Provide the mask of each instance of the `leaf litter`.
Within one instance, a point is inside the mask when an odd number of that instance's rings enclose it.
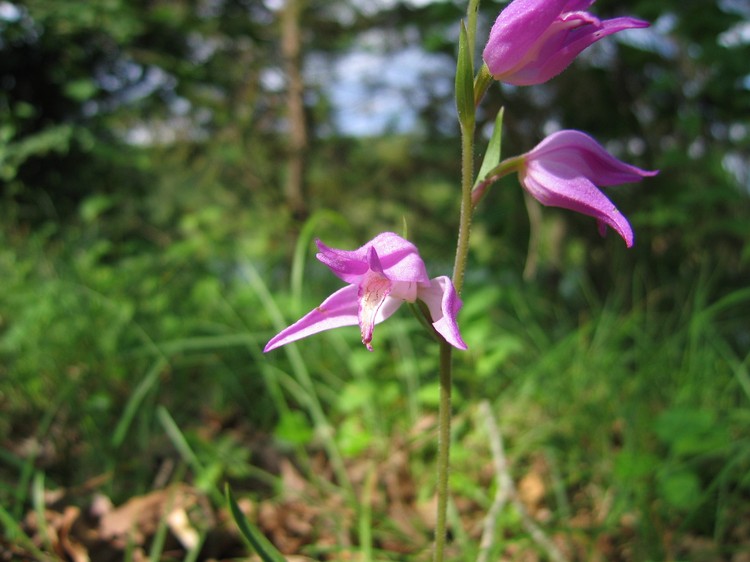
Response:
[[[325,454],[311,445],[301,456],[271,439],[237,435],[237,428],[215,428],[216,434],[232,430],[237,441],[254,443],[253,457],[271,470],[276,485],[261,484],[251,479],[231,481],[242,511],[290,561],[365,560],[362,553],[369,549],[380,560],[430,561],[434,516],[433,475],[429,472],[435,432],[435,417],[425,416],[407,433],[399,433],[346,461],[346,471],[354,496],[337,480]],[[9,541],[0,542],[0,561],[40,561],[40,551],[51,560],[77,562],[151,561],[155,542],[163,537],[156,560],[183,560],[192,552],[193,560],[222,562],[247,558],[248,548],[243,542],[226,507],[215,502],[194,483],[180,482],[131,497],[117,506],[101,492],[106,476],[71,490],[46,490],[43,509],[29,509],[20,526],[36,549]],[[552,475],[544,454],[539,453],[525,459],[514,459],[509,471],[515,479],[515,501],[566,560],[636,561],[631,545],[639,522],[636,514],[624,514],[616,524],[604,525],[611,511],[611,492],[593,483],[570,492],[567,521],[555,520],[555,497]],[[470,549],[474,560],[496,486],[490,450],[481,431],[475,432],[464,446],[471,454],[454,462],[454,474],[467,475],[454,486],[450,557],[459,560]],[[492,524],[499,532],[489,559],[540,562],[549,557],[521,528],[511,500]],[[732,531],[736,554],[723,558],[712,538],[665,533],[665,550],[686,559],[749,562],[750,526],[738,524]],[[363,545],[362,518],[368,523],[368,545]]]

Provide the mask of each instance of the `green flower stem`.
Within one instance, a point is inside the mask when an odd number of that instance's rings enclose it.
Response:
[[[449,482],[451,428],[452,346],[443,340],[440,344],[440,386],[438,428],[438,452],[437,512],[435,540],[434,562],[443,562],[446,538],[446,528]]]
[[[468,255],[471,223],[474,206],[472,200],[474,141],[474,122],[467,126],[461,126],[462,144],[462,194],[457,247],[452,281],[457,293],[461,294]]]
[[[434,562],[443,562],[446,537],[446,527],[449,481],[451,428],[452,346],[441,340],[440,349],[440,388],[438,422],[438,430],[439,440],[438,444],[437,475],[438,482],[437,493],[437,517],[436,522]],[[461,208],[460,212],[458,240],[452,281],[456,290],[460,294],[463,284],[465,268],[467,263],[472,213],[474,207],[472,203],[474,135],[474,121],[473,117],[461,123],[462,153]]]
[[[469,0],[467,11],[468,29],[462,21],[456,72],[456,104],[461,133],[461,200],[457,246],[452,281],[457,294],[461,293],[468,256],[471,221],[474,206],[472,201],[475,118],[474,68],[473,59],[475,40],[477,12],[479,0]],[[440,341],[440,371],[439,379],[440,387],[438,420],[437,499],[434,562],[443,562],[447,531],[447,508],[448,502],[451,434],[452,348],[444,339]]]

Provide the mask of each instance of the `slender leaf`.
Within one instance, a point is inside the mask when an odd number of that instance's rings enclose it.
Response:
[[[158,381],[161,374],[167,363],[165,359],[159,358],[155,362],[130,397],[123,413],[113,433],[112,441],[112,445],[116,448],[121,445],[134,418],[142,402],[150,391],[154,388]]]
[[[248,521],[236,502],[231,492],[229,485],[226,485],[225,491],[227,500],[234,519],[240,531],[244,537],[254,549],[264,562],[286,562],[285,558],[259,530]]]
[[[489,142],[478,174],[476,180],[475,185],[484,179],[492,169],[496,167],[500,162],[502,149],[502,131],[504,112],[504,107],[498,111],[495,121],[491,137]]]
[[[467,30],[463,21],[461,27],[459,43],[455,83],[455,87],[456,103],[459,121],[464,129],[472,129],[475,121],[474,90],[474,82],[472,56],[468,43],[469,42]]]

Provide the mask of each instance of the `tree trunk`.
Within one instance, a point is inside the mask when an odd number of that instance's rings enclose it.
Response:
[[[284,194],[289,209],[296,218],[303,219],[307,214],[307,207],[304,194],[305,169],[308,140],[304,106],[304,84],[302,75],[301,34],[300,22],[304,0],[287,0],[281,14],[281,31],[282,47],[287,83],[288,155]]]

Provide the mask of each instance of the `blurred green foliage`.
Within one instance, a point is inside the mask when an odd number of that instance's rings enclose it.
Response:
[[[352,139],[337,134],[330,84],[310,77],[307,123],[312,132],[305,186],[314,233],[291,215],[281,191],[287,156],[277,14],[262,1],[33,0],[4,3],[0,27],[0,217],[0,411],[0,503],[20,517],[34,471],[45,471],[49,485],[70,486],[109,472],[109,492],[118,500],[148,488],[164,456],[181,456],[205,490],[253,472],[253,460],[231,436],[215,440],[200,433],[215,415],[273,435],[281,449],[296,450],[323,441],[331,458],[382,450],[393,434],[408,429],[435,406],[435,350],[416,333],[417,325],[405,314],[378,329],[376,354],[359,348],[356,330],[331,333],[288,350],[266,357],[259,352],[273,331],[317,304],[337,283],[313,258],[312,235],[338,247],[355,247],[378,231],[408,229],[434,276],[450,272],[456,224],[459,151],[450,93],[430,86],[429,69],[416,103],[417,125],[413,131]],[[528,250],[529,226],[522,195],[512,179],[495,186],[477,217],[461,324],[471,351],[457,359],[455,408],[468,412],[479,397],[488,397],[500,409],[512,453],[521,465],[541,450],[564,476],[564,496],[591,487],[615,494],[605,528],[637,512],[636,560],[666,557],[662,529],[710,536],[729,545],[731,521],[746,513],[749,468],[750,230],[750,95],[746,4],[727,0],[600,0],[595,7],[600,15],[633,14],[655,22],[649,42],[607,40],[546,86],[527,89],[493,87],[479,115],[479,131],[505,105],[504,149],[508,155],[529,149],[553,126],[588,130],[629,163],[662,171],[656,179],[609,192],[636,229],[636,249],[627,252],[619,239],[600,239],[590,218],[544,209],[541,245]],[[343,1],[306,3],[305,57],[330,64],[369,35],[390,38],[377,47],[387,56],[412,44],[453,57],[461,8],[448,1],[368,10]],[[464,434],[453,473],[472,475],[474,456],[460,451],[479,437]],[[566,530],[571,509],[557,495],[555,526]],[[484,2],[480,19],[486,31],[502,3]],[[460,491],[482,498],[479,482],[458,478]],[[530,251],[539,259],[534,277],[521,278]],[[428,445],[418,463],[430,463]]]

